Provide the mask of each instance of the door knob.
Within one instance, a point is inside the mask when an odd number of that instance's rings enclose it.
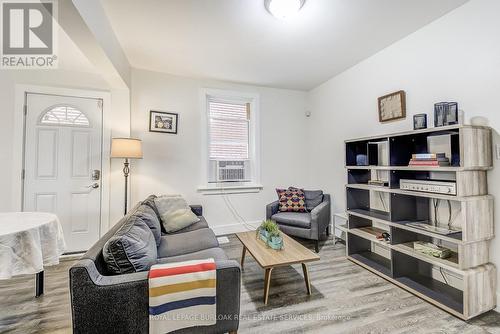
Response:
[[[89,188],[95,189],[99,188],[99,184],[97,183],[98,182],[94,183],[86,187]]]

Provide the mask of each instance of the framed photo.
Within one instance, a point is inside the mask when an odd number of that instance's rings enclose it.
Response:
[[[398,91],[378,98],[378,102],[379,120],[381,123],[406,118],[406,100],[404,91]]]
[[[177,134],[178,120],[178,114],[176,113],[164,112],[150,110],[150,117],[149,132],[157,132],[166,133]]]
[[[413,116],[414,130],[425,129],[427,128],[427,114],[417,114]]]
[[[435,127],[445,126],[450,125],[459,124],[458,103],[454,102],[442,102],[434,104],[434,123]]]

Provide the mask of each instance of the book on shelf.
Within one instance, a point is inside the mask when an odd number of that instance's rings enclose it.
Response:
[[[411,161],[449,161],[449,159],[445,157],[443,158],[439,157],[441,158],[423,158],[415,159],[411,159]]]
[[[420,153],[416,154],[412,154],[412,160],[432,159],[446,158],[445,153]]]
[[[450,165],[449,161],[428,160],[426,161],[411,160],[409,163],[409,166],[430,166],[432,167],[437,166],[435,167],[442,166],[448,166]]]

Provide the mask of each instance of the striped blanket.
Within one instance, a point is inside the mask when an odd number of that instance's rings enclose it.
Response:
[[[149,274],[149,294],[150,334],[162,334],[184,328],[196,326],[208,326],[216,324],[216,266],[213,259],[206,259],[155,265],[151,267]]]

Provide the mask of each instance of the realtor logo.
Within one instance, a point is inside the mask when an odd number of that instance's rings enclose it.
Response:
[[[54,53],[55,39],[54,25],[55,9],[55,3],[51,1],[37,2],[6,0],[1,1],[2,35],[2,51],[1,68],[25,68],[38,69],[55,68],[57,57]]]

